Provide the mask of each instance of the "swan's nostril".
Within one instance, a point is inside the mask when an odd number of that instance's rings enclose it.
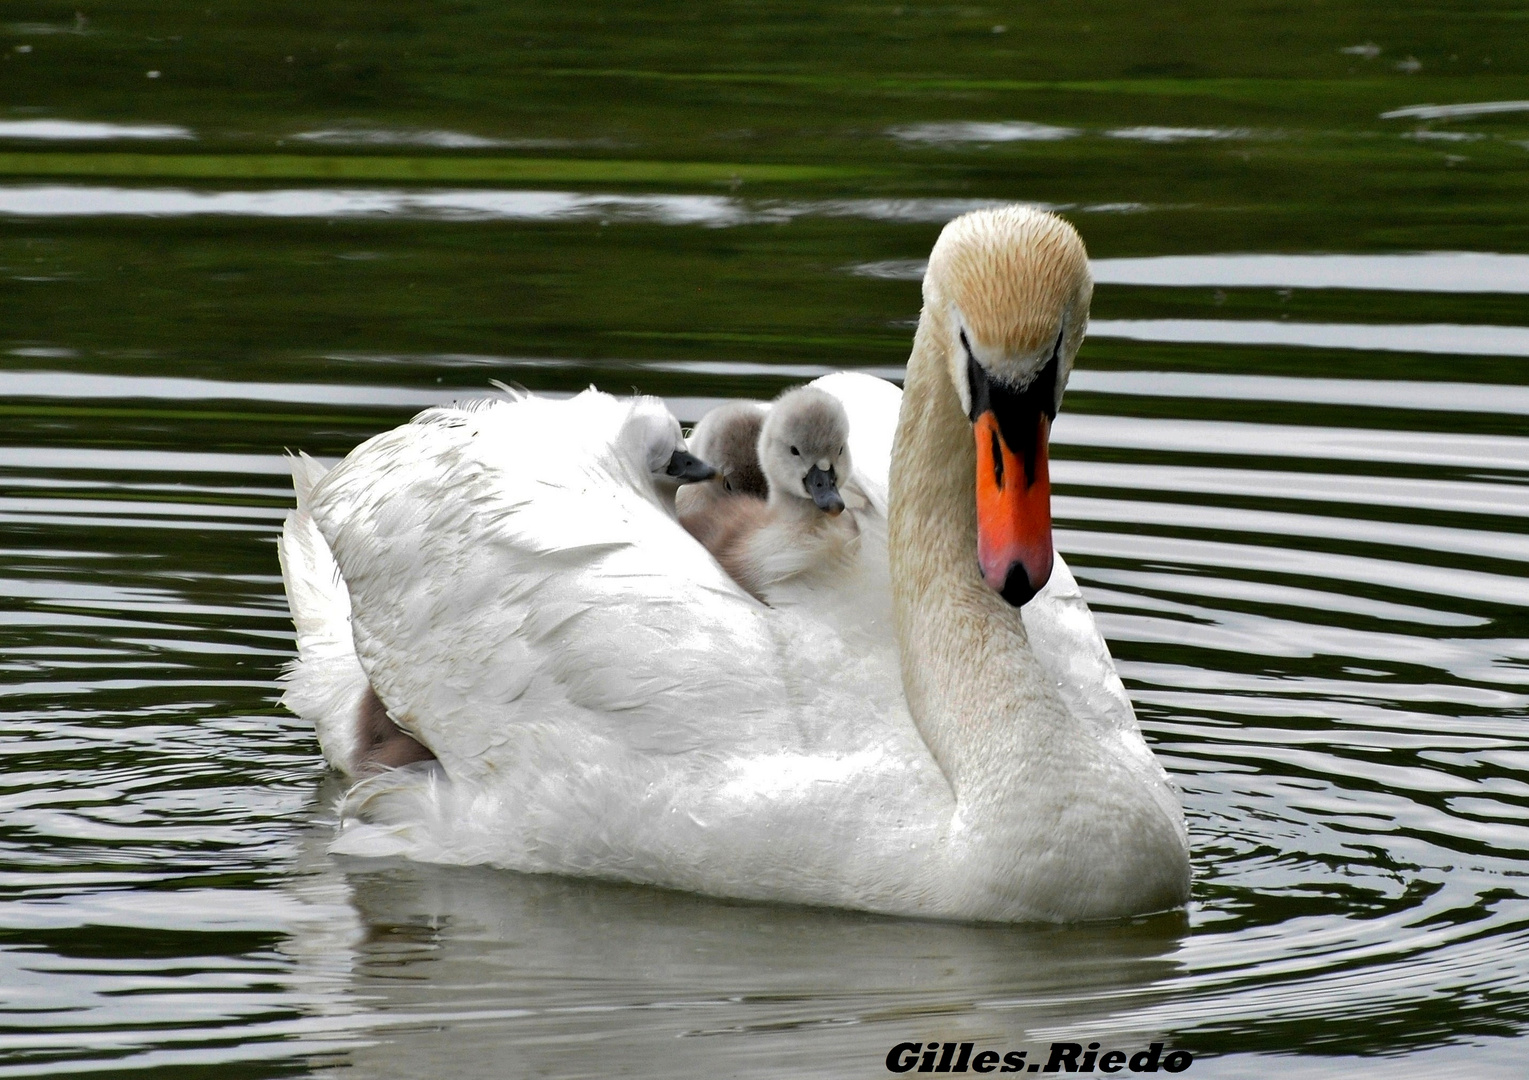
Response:
[[[1032,599],[1038,590],[1031,587],[1028,575],[1023,565],[1017,562],[1011,565],[1000,594],[1011,606],[1020,607]]]
[[[1001,596],[1013,607],[1021,607],[1035,597],[1045,586],[1050,577],[1051,564],[1045,566],[1043,579],[1038,582],[1032,582],[1028,571],[1022,562],[1016,561],[1010,566],[1002,588],[998,590]]]
[[[843,510],[845,505],[837,490],[835,473],[832,467],[822,471],[815,466],[808,471],[803,481],[803,486],[806,493],[818,507],[832,515],[836,515]]]

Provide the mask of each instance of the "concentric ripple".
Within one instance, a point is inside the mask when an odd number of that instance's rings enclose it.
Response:
[[[0,39],[0,376],[0,1076],[443,1077],[872,1077],[898,1042],[964,1041],[1041,1060],[1054,1039],[1133,1050],[1158,1042],[1194,1053],[1194,1080],[1521,1076],[1529,1011],[1529,109],[1529,40],[1511,3],[1198,4],[923,4],[188,3],[11,5]],[[1092,327],[1053,434],[1056,535],[1107,636],[1149,741],[1182,787],[1193,842],[1194,900],[1186,912],[1095,926],[995,927],[894,920],[330,853],[341,784],[324,769],[312,731],[278,708],[278,678],[294,647],[273,542],[292,500],[285,450],[331,460],[423,408],[505,383],[565,395],[589,385],[659,394],[688,422],[727,397],[765,398],[834,369],[901,377],[933,240],[954,214],[1009,202],[1056,210],[1078,227],[1093,260]]]
[[[1529,750],[1529,644],[1525,633],[1529,444],[1515,435],[1450,430],[1448,416],[1522,416],[1520,387],[1318,378],[1207,377],[1187,371],[1091,368],[1089,347],[1054,433],[1057,534],[1113,648],[1150,740],[1184,789],[1198,874],[1191,912],[1121,925],[1048,930],[963,927],[730,904],[637,889],[420,866],[337,861],[326,853],[333,796],[309,732],[274,708],[274,676],[292,648],[272,543],[290,496],[278,445],[336,451],[434,401],[477,392],[461,366],[445,387],[148,378],[36,369],[4,375],[22,414],[0,454],[0,518],[5,524],[3,746],[3,1076],[240,1063],[257,1070],[346,1063],[393,1075],[451,1052],[471,1074],[504,1056],[597,1074],[613,1059],[699,1069],[727,1060],[740,1075],[798,1053],[808,1075],[870,1061],[899,1039],[971,1039],[1000,1048],[1088,1038],[1125,1046],[1160,1038],[1195,1050],[1206,1073],[1238,1076],[1248,1053],[1300,1043],[1335,1054],[1414,1053],[1417,1063],[1500,1052],[1524,1023],[1529,982]],[[623,383],[725,378],[728,393],[762,397],[818,368],[702,361],[505,361],[493,373],[534,386],[552,370]],[[1247,417],[1245,402],[1344,405],[1340,415]],[[675,410],[692,421],[714,398],[676,396]],[[102,426],[131,449],[97,448]]]

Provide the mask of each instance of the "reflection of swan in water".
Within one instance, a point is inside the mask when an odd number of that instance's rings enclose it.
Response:
[[[886,534],[898,637],[882,650],[862,648],[810,610],[760,606],[735,587],[633,478],[638,469],[576,410],[538,404],[539,427],[506,408],[484,412],[482,425],[410,424],[368,442],[314,487],[311,511],[348,584],[360,664],[392,718],[438,757],[450,782],[404,770],[368,781],[352,804],[394,824],[390,836],[355,837],[350,849],[631,880],[738,897],[810,902],[907,914],[1004,920],[1097,918],[1172,907],[1188,896],[1187,850],[1178,799],[1138,732],[1085,606],[1071,594],[1038,646],[1063,663],[1042,661],[1018,611],[1052,576],[1046,436],[1086,323],[1090,283],[1081,241],[1053,216],[1011,208],[969,215],[947,227],[932,255],[892,460]],[[1077,684],[1059,693],[1062,670]]]
[[[342,1051],[334,1076],[433,1076],[449,1061],[452,1076],[848,1076],[877,1074],[890,1046],[906,1039],[973,1039],[996,1049],[1044,1046],[1051,1038],[1104,1038],[1108,1045],[1143,1045],[1157,1034],[1137,1029],[1130,1016],[1175,988],[1185,921],[1181,912],[1123,925],[1004,927],[894,919],[800,907],[743,905],[661,890],[396,861],[332,860],[315,851],[311,877],[289,879],[326,899],[346,891],[357,930],[343,956],[335,952],[319,921],[298,926],[286,946],[336,1002],[356,1011],[356,1047]]]

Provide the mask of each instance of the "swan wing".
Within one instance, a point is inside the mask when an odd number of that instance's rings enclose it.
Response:
[[[332,767],[350,773],[357,754],[357,719],[368,683],[356,656],[350,627],[351,607],[347,589],[332,554],[309,513],[312,489],[326,473],[323,466],[305,454],[290,458],[298,506],[288,514],[278,541],[278,555],[297,639],[298,655],[283,674],[283,704],[300,717],[314,723],[322,751]]]
[[[1115,730],[1136,729],[1132,707],[1105,641],[1073,575],[1062,556],[1057,551],[1051,577],[1041,591],[1020,609],[1032,650],[1058,684],[1071,711]]]
[[[600,767],[615,755],[673,755],[726,748],[734,731],[768,739],[785,710],[777,652],[763,608],[739,589],[660,505],[649,478],[622,454],[619,435],[631,405],[592,390],[566,402],[527,397],[470,408],[435,409],[362,445],[314,488],[311,511],[349,586],[355,644],[362,666],[395,722],[431,749],[453,777],[559,776]]]
[[[1169,777],[1144,740],[1129,697],[1120,678],[1107,645],[1073,575],[1059,551],[1048,584],[1020,610],[1032,650],[1056,684],[1064,703],[1074,716],[1092,726],[1098,737],[1165,796],[1171,794]]]

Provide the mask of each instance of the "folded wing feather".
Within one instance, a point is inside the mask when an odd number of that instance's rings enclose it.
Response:
[[[660,506],[646,477],[621,455],[615,436],[623,404],[606,395],[589,393],[563,403],[527,398],[469,410],[436,409],[363,445],[315,486],[311,511],[350,588],[356,649],[368,677],[400,726],[433,750],[453,776],[467,778],[514,767],[555,743],[560,758],[600,761],[611,753],[671,754],[724,748],[730,731],[751,742],[783,736],[778,726],[789,712],[777,649],[764,609],[740,590]],[[740,677],[752,688],[740,696]]]

